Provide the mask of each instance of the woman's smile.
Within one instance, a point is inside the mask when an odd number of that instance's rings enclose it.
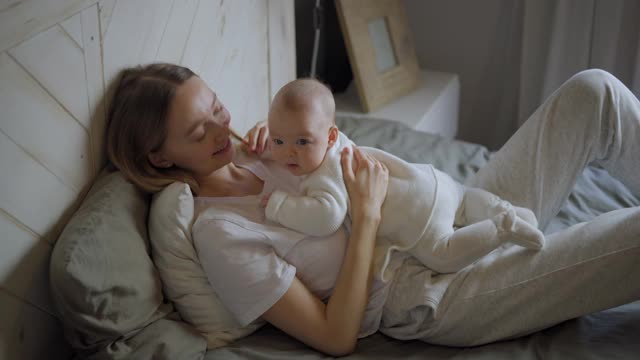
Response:
[[[221,155],[226,153],[231,147],[231,141],[228,137],[227,140],[224,146],[221,148],[215,151],[214,150],[213,156]]]

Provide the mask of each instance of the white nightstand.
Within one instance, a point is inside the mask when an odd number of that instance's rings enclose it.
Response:
[[[459,102],[460,92],[460,82],[457,74],[422,70],[423,81],[421,86],[412,92],[388,104],[379,110],[369,113],[363,113],[353,80],[345,92],[335,96],[336,106],[336,115],[343,115],[357,117],[371,117],[401,122],[417,130],[439,134],[448,138],[455,138],[458,125]]]

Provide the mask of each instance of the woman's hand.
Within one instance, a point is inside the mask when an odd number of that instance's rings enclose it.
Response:
[[[374,158],[361,152],[357,147],[353,146],[353,148],[345,147],[342,151],[341,163],[343,172],[344,182],[348,192],[351,204],[352,215],[354,219],[364,217],[380,218],[381,208],[387,193],[388,179],[388,170],[385,165]]]
[[[350,354],[356,349],[357,337],[368,302],[374,270],[373,263],[375,241],[380,219],[380,208],[386,196],[388,180],[388,171],[384,164],[354,148],[343,148],[341,160],[344,180],[351,201],[352,217],[352,227],[342,265],[331,296],[326,304],[316,297],[298,278],[294,278],[292,284],[286,292],[262,317],[290,335],[317,349],[333,356],[342,356]]]
[[[268,143],[268,133],[267,120],[259,122],[252,128],[248,131],[244,138],[242,146],[242,150],[247,153],[251,153],[255,154],[260,155],[266,150]]]

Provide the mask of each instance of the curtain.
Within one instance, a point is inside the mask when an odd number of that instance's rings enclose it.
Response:
[[[522,15],[523,19],[519,72],[517,125],[522,124],[538,105],[560,85],[575,73],[588,68],[598,68],[606,70],[615,75],[640,98],[640,1],[634,0],[524,0]]]
[[[492,149],[498,149],[528,117],[560,84],[579,71],[590,68],[600,68],[611,72],[626,84],[636,95],[640,97],[640,0],[484,0],[480,1],[458,0],[404,0],[420,66],[429,69],[457,73],[461,81],[460,117],[457,137],[463,140],[480,143]]]

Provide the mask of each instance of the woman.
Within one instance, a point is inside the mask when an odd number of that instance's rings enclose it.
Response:
[[[284,179],[265,161],[236,152],[229,142],[229,113],[205,83],[186,68],[162,63],[124,71],[112,102],[107,143],[110,160],[135,184],[154,193],[175,180],[187,182],[198,197],[199,216],[194,225],[194,241],[203,267],[219,296],[243,324],[259,316],[312,347],[332,355],[344,355],[354,350],[357,338],[378,330],[397,339],[420,339],[434,344],[474,345],[526,334],[574,317],[640,299],[640,209],[620,209],[548,237],[546,248],[535,254],[506,246],[455,274],[437,275],[407,257],[397,256],[394,279],[387,285],[373,279],[371,268],[374,239],[386,190],[387,172],[383,166],[356,149],[343,151],[342,165],[353,210],[353,225],[348,239],[343,229],[318,243],[335,245],[327,248],[318,247],[312,237],[302,239],[264,222],[252,209],[259,206],[260,194],[281,183],[295,186],[295,179]],[[475,177],[472,185],[485,188],[518,205],[533,209],[543,228],[567,197],[578,175],[588,163],[598,161],[636,193],[640,193],[640,103],[617,79],[602,71],[587,71],[574,76],[549,98]],[[259,124],[246,135],[247,147],[259,155],[265,149],[267,133],[264,124]],[[319,274],[327,270],[326,259],[339,259],[341,265],[335,274]],[[311,251],[314,258],[325,259],[316,268],[309,259]]]

